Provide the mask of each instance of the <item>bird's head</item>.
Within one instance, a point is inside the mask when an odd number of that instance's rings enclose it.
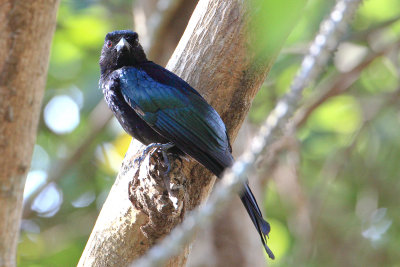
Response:
[[[147,59],[143,49],[139,42],[138,35],[137,33],[129,30],[123,30],[111,32],[106,35],[100,58],[100,65],[102,74],[109,73],[115,70],[125,66],[134,66],[147,61]]]

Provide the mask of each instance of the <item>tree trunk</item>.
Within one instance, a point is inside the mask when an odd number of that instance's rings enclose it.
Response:
[[[35,142],[40,108],[46,80],[50,47],[52,38],[56,23],[56,13],[58,5],[58,0],[38,0],[34,1],[0,0],[0,7],[0,137],[0,219],[0,266],[16,266],[16,252],[22,208],[22,199],[26,175],[30,165],[33,147]]]
[[[148,157],[139,167],[134,158],[142,153],[143,146],[138,146],[138,141],[133,141],[128,150],[117,178],[103,207],[80,260],[78,266],[125,266],[142,255],[155,243],[164,236],[181,221],[185,213],[193,209],[208,197],[215,178],[210,172],[193,160],[174,161],[171,177],[172,187],[172,198],[168,193],[159,174],[163,168],[157,164],[159,155]],[[178,45],[167,67],[185,80],[200,92],[219,113],[227,126],[229,136],[233,141],[250,107],[253,98],[263,82],[275,56],[291,28],[282,31],[277,41],[280,45],[275,45],[262,60],[253,51],[249,51],[249,39],[255,40],[258,36],[248,36],[248,28],[255,14],[250,14],[248,2],[236,0],[200,0]],[[183,266],[186,262],[189,251],[188,246],[180,255],[170,260],[167,266]],[[248,227],[253,227],[249,221]]]

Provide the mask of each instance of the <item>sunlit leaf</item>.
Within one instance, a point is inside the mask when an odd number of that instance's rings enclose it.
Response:
[[[316,110],[309,119],[309,120],[307,125],[313,129],[318,130],[328,131],[346,134],[351,134],[357,129],[358,129],[362,121],[362,117],[359,105],[355,99],[351,96],[343,95],[334,98],[328,101]]]
[[[399,15],[400,5],[400,1],[398,0],[368,0],[364,1],[360,8],[358,12],[362,15],[366,17],[371,20],[376,20],[380,21],[394,17]]]

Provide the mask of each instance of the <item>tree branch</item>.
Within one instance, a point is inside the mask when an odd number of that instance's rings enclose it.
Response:
[[[383,55],[388,54],[392,51],[400,47],[400,42],[397,41],[377,51],[370,54],[362,61],[350,71],[337,75],[332,79],[325,83],[323,87],[319,89],[320,93],[317,97],[306,106],[302,107],[296,114],[293,120],[294,127],[298,128],[302,127],[314,110],[324,103],[329,99],[335,96],[345,93],[351,86],[356,81],[357,81],[362,71],[370,65],[374,60]]]
[[[50,184],[56,182],[62,178],[85,154],[93,144],[93,143],[97,135],[102,132],[112,117],[111,112],[104,101],[98,103],[89,116],[89,125],[90,131],[75,148],[71,149],[69,156],[64,160],[59,160],[52,164],[51,168],[48,174],[48,177],[45,182],[39,186],[25,199],[23,207],[23,211],[22,218],[28,218],[32,213],[32,205],[37,196]]]
[[[41,103],[46,80],[50,46],[56,22],[56,13],[59,1],[55,0],[21,1],[4,0],[0,5],[0,55],[0,149],[2,154],[0,158],[0,237],[0,266],[15,266],[16,248],[18,239],[24,186],[27,172],[30,165],[33,147],[35,142]]]

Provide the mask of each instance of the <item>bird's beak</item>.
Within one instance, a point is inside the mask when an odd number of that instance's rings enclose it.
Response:
[[[130,50],[130,45],[126,40],[126,39],[122,37],[118,43],[115,47],[115,48],[117,51],[118,52],[125,47],[126,48],[129,50]]]

